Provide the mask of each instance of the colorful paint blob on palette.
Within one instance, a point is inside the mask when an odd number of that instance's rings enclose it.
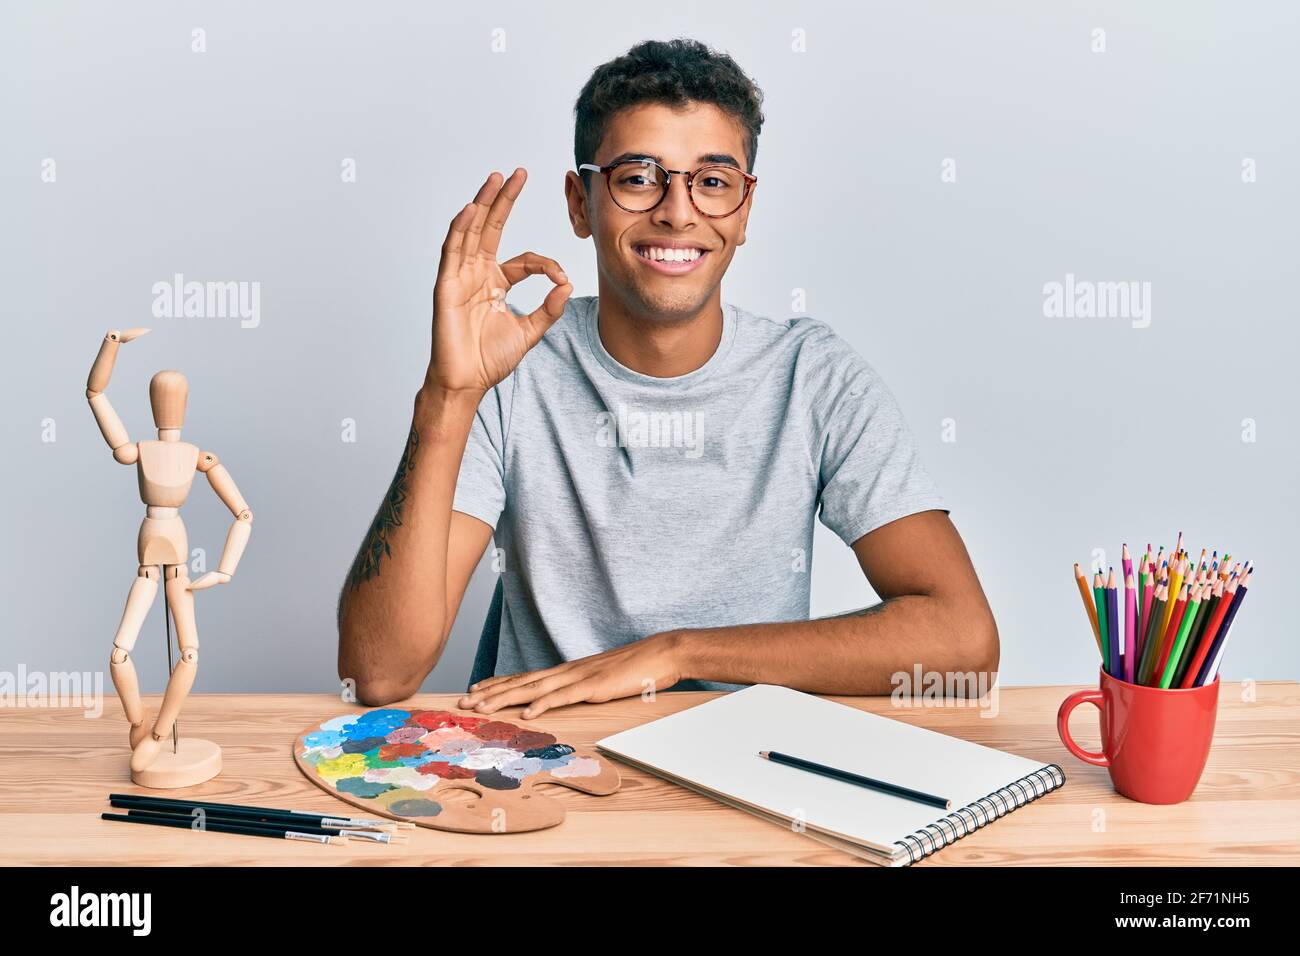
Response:
[[[303,736],[299,758],[329,788],[357,799],[374,800],[393,815],[409,817],[435,817],[443,810],[433,792],[443,780],[463,780],[491,790],[508,791],[520,788],[527,779],[541,773],[560,780],[598,776],[603,768],[598,760],[576,754],[574,748],[557,740],[553,735],[487,717],[436,710],[410,710],[386,708],[332,718]]]

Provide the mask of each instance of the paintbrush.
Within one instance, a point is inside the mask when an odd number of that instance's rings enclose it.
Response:
[[[377,830],[345,828],[327,825],[318,826],[291,820],[267,817],[259,819],[211,810],[203,810],[203,817],[196,817],[193,812],[180,808],[156,808],[144,806],[127,799],[117,798],[110,801],[113,807],[127,810],[129,816],[177,820],[182,820],[199,829],[211,821],[261,828],[291,829],[297,832],[344,836],[366,842],[387,844],[408,842],[410,837]]]
[[[197,829],[214,832],[247,835],[308,842],[320,844],[343,845],[346,841],[344,837],[331,835],[324,833],[304,833],[282,827],[244,825],[225,821],[212,821]],[[193,828],[193,821],[182,817],[166,818],[164,814],[157,817],[147,817],[105,813],[101,813],[101,819],[145,825],[160,826],[189,830]]]
[[[208,812],[218,812],[257,819],[274,818],[285,822],[338,828],[361,829],[414,829],[415,824],[403,821],[369,818],[334,817],[317,812],[288,810],[274,808],[118,793],[109,793],[110,801],[117,799],[133,801],[135,805],[155,809],[202,809]]]

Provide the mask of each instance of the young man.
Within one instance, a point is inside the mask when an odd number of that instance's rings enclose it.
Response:
[[[565,191],[573,232],[594,242],[600,295],[577,298],[558,262],[530,252],[500,262],[501,232],[526,180],[523,168],[504,180],[495,171],[449,225],[435,283],[431,358],[398,472],[351,570],[340,600],[339,670],[366,704],[385,704],[413,694],[440,658],[470,576],[495,532],[504,596],[495,676],[473,685],[459,705],[483,713],[521,704],[528,719],[552,707],[642,694],[646,689],[729,689],[762,681],[829,695],[887,694],[898,671],[995,672],[998,659],[997,629],[976,575],[889,391],[870,366],[824,324],[809,318],[766,320],[721,300],[721,281],[744,235],[756,192],[753,174],[762,95],[731,59],[692,41],[646,42],[596,70],[576,102],[575,171],[566,174]],[[830,618],[809,620],[809,568],[815,515],[851,547],[882,605]],[[532,274],[554,283],[541,306],[527,315],[504,305],[505,291]]]

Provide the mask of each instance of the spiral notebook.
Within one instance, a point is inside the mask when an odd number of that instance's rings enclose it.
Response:
[[[595,747],[612,757],[785,827],[793,827],[826,844],[883,865],[907,866],[1066,783],[1060,766],[1032,760],[778,686],[757,684],[600,740]],[[769,761],[757,755],[760,750],[779,752],[950,799],[950,812]]]

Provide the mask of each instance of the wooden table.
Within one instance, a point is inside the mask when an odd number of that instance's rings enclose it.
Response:
[[[129,783],[127,728],[117,699],[109,695],[100,719],[86,719],[80,709],[0,709],[0,864],[156,865],[160,864],[426,864],[545,865],[549,864],[806,865],[872,865],[621,764],[622,790],[608,797],[592,797],[557,787],[547,788],[569,810],[565,823],[545,831],[498,836],[462,835],[417,828],[406,845],[318,846],[240,836],[136,827],[99,820],[110,791],[148,792]],[[918,866],[1040,864],[1091,865],[1300,864],[1300,686],[1292,681],[1223,686],[1214,747],[1199,787],[1190,801],[1174,806],[1146,806],[1115,794],[1105,771],[1071,758],[1056,736],[1055,711],[1073,686],[999,689],[996,715],[973,706],[894,708],[888,698],[834,698],[846,704],[1063,767],[1067,785],[926,859]],[[315,722],[350,709],[332,695],[195,694],[186,702],[181,730],[214,740],[224,749],[224,771],[212,782],[170,795],[343,813],[349,808],[304,779],[289,755],[297,734]],[[546,714],[538,722],[574,745],[588,745],[611,733],[702,702],[713,693],[669,693],[650,703],[635,698],[598,705],[580,705]],[[1070,723],[1081,746],[1098,748],[1095,708],[1082,707]],[[425,708],[454,707],[456,695],[421,695],[409,703]],[[156,696],[145,699],[152,715],[160,702]],[[507,719],[518,718],[519,707],[500,712]]]

